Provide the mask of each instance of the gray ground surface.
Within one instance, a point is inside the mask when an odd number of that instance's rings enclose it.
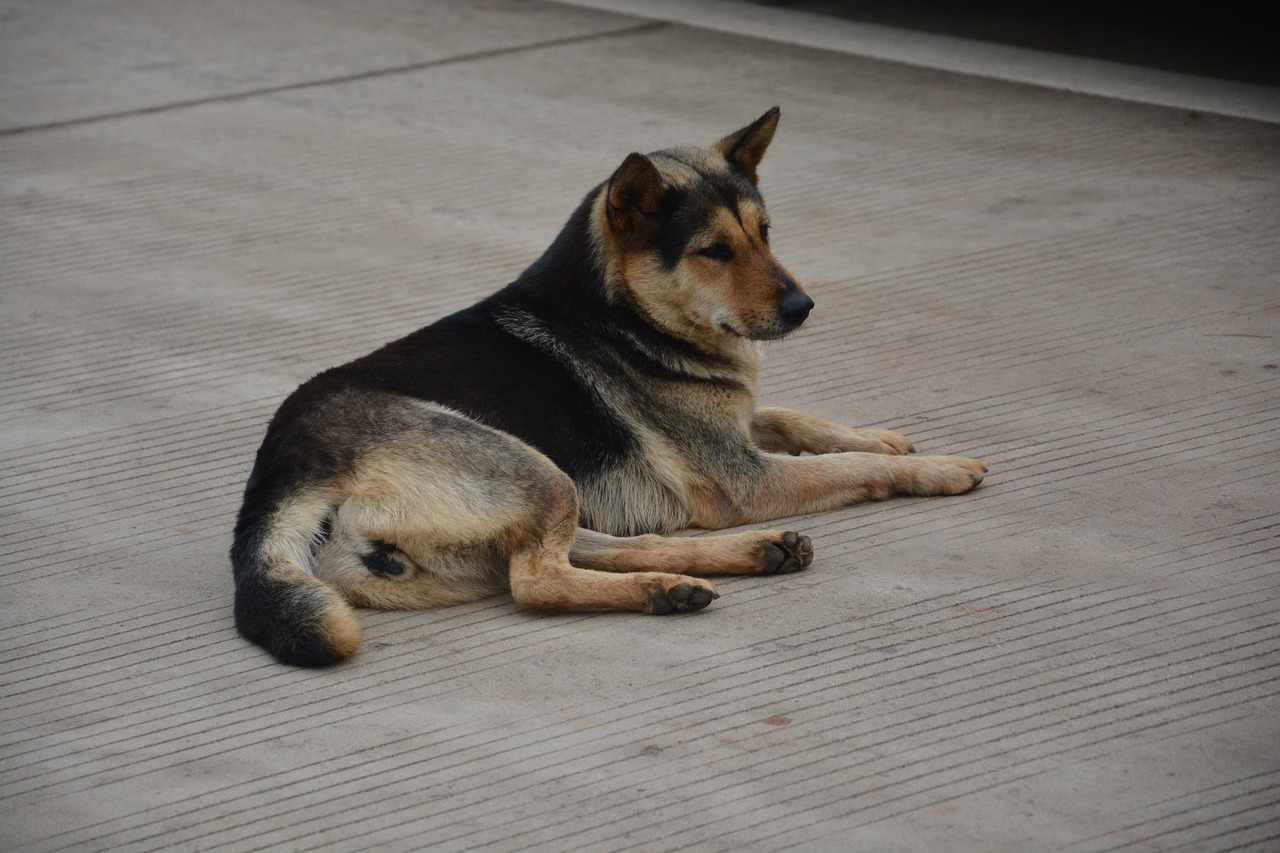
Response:
[[[3,175],[0,310],[3,573],[0,577],[0,847],[25,850],[492,849],[565,850],[1273,850],[1280,846],[1280,584],[1277,580],[1280,267],[1280,126],[918,68],[554,3],[117,2],[0,4],[0,169]],[[230,617],[229,529],[254,451],[273,408],[300,380],[491,292],[541,252],[582,194],[632,151],[715,139],[779,103],[785,115],[762,174],[779,252],[819,304],[801,335],[770,347],[762,401],[909,433],[923,451],[980,455],[993,471],[979,492],[957,499],[891,501],[789,522],[813,535],[819,555],[810,571],[782,578],[728,580],[713,607],[692,617],[532,614],[504,598],[433,613],[363,613],[367,642],[348,664],[323,672],[286,670],[235,636]]]

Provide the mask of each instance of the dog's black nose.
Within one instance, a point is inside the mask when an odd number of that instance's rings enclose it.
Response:
[[[778,306],[779,314],[784,323],[793,326],[797,326],[804,322],[814,305],[813,301],[806,293],[796,292],[785,297]]]

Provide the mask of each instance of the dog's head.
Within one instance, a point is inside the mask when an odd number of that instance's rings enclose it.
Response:
[[[682,148],[628,156],[604,187],[598,205],[604,247],[613,285],[622,288],[654,325],[675,336],[714,347],[727,337],[764,340],[783,336],[800,326],[814,305],[769,248],[769,221],[757,184],[757,168],[775,132],[781,111],[775,107],[750,125],[706,148]]]

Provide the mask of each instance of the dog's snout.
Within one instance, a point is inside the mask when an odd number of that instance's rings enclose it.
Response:
[[[813,300],[806,294],[802,292],[796,292],[787,296],[780,302],[778,310],[781,318],[788,325],[797,326],[804,322],[814,306]]]

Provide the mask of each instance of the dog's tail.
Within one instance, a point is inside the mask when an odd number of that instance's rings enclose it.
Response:
[[[287,664],[311,667],[329,665],[351,656],[360,643],[362,632],[353,610],[339,592],[312,575],[312,545],[325,535],[332,506],[321,498],[295,495],[283,500],[264,499],[251,481],[237,523],[230,555],[235,577],[235,623],[241,634]]]

